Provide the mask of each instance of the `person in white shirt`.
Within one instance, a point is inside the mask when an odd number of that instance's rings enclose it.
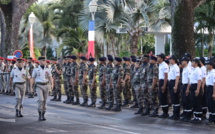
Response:
[[[201,67],[200,68],[202,72],[202,83],[201,87],[202,93],[202,113],[203,111],[202,119],[206,119],[207,108],[206,93],[206,87],[205,83],[207,72],[207,70],[205,66],[205,58],[204,57],[200,57],[200,63]]]
[[[21,110],[23,107],[23,102],[25,95],[26,85],[26,81],[29,77],[30,79],[29,73],[27,73],[26,69],[23,68],[23,60],[21,59],[17,59],[17,67],[13,68],[12,72],[11,70],[10,79],[10,84],[12,85],[13,82],[14,91],[15,89],[16,101],[15,107],[16,111],[16,117],[23,117],[22,112],[21,114]]]
[[[202,74],[201,69],[198,67],[200,67],[200,63],[199,59],[195,59],[192,61],[192,65],[193,69],[190,76],[190,86],[191,102],[194,115],[194,117],[191,121],[191,123],[192,123],[196,124],[201,123],[202,111],[202,103],[201,105],[202,99],[201,90]]]
[[[206,77],[206,90],[207,98],[208,110],[210,114],[209,115],[209,122],[205,123],[208,125],[214,125],[215,123],[215,73],[214,66],[215,68],[215,64],[212,60],[210,61],[209,62],[207,66],[208,72],[208,73]]]
[[[184,57],[187,57],[189,59],[188,66],[192,69],[193,69],[192,64],[191,60],[192,62],[192,57],[190,53],[186,53],[185,52]]]
[[[34,82],[36,85],[36,90],[38,97],[38,109],[39,117],[39,121],[43,121],[46,120],[44,116],[45,116],[47,99],[48,95],[49,87],[49,82],[51,82],[51,85],[53,89],[53,84],[52,75],[50,69],[46,68],[45,65],[45,57],[40,57],[38,58],[40,65],[36,68],[34,68],[32,76],[33,80],[33,84]]]
[[[168,103],[168,93],[167,88],[168,76],[169,68],[167,64],[165,62],[165,56],[162,52],[161,54],[157,55],[157,60],[159,64],[159,92],[158,90],[159,94],[158,96],[159,96],[160,107],[162,107],[163,114],[157,117],[162,118],[168,118],[169,116],[168,112],[169,108]]]
[[[190,88],[189,82],[189,78],[191,74],[191,69],[189,65],[188,64],[189,60],[188,57],[182,57],[181,62],[183,68],[182,75],[182,97],[183,111],[183,115],[181,119],[181,121],[188,122],[190,121],[192,114],[192,112],[191,101],[189,88]]]
[[[179,120],[180,118],[180,90],[178,89],[180,74],[180,70],[178,65],[177,64],[177,57],[173,55],[169,58],[170,62],[170,69],[168,75],[168,86],[171,99],[171,100],[173,107],[173,114],[169,119],[175,120]]]

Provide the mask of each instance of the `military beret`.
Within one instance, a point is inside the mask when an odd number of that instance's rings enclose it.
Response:
[[[95,60],[95,58],[89,58],[90,63],[91,62],[94,62]]]
[[[122,62],[122,58],[118,57],[115,57],[115,60],[119,62]]]
[[[149,55],[143,55],[143,58],[149,58]]]
[[[150,59],[153,60],[157,61],[157,57],[153,56],[151,56]]]
[[[127,57],[125,57],[121,58],[125,61],[127,61]]]
[[[113,62],[114,58],[113,60],[113,57],[108,57],[108,60],[112,62]]]
[[[169,64],[169,60],[165,60],[165,63]]]
[[[131,58],[133,59],[130,61],[135,62],[138,60],[136,58]]]
[[[38,60],[45,60],[45,57],[43,56],[39,57],[38,56]]]
[[[46,63],[50,63],[50,60],[46,60]]]
[[[130,56],[131,59],[136,59],[136,56],[132,56],[134,55]]]
[[[105,58],[104,57],[100,57],[99,60],[100,61],[105,61]]]
[[[137,60],[135,61],[140,63],[142,61],[139,59],[135,59]]]
[[[107,58],[105,57],[103,57],[105,60],[106,62]]]
[[[85,60],[86,62],[87,58],[85,56],[81,56],[80,58],[81,60]]]
[[[157,56],[163,59],[167,58],[166,57],[165,54],[162,53],[158,55]]]
[[[111,55],[107,55],[108,59],[110,57],[114,57]]]
[[[4,60],[4,58],[2,57],[0,57],[0,60]]]
[[[77,58],[77,56],[73,55],[72,54],[71,59],[76,60]]]
[[[187,61],[188,63],[189,59],[187,56],[183,56],[185,57],[182,57],[181,61]]]

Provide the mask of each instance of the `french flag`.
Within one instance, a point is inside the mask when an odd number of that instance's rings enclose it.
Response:
[[[95,55],[95,48],[94,50],[95,46],[95,21],[89,21],[88,37],[88,49],[87,58],[93,57],[94,59]]]

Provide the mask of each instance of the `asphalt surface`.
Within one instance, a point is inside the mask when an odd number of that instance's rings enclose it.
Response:
[[[110,111],[100,110],[96,108],[87,108],[78,106],[74,106],[70,104],[64,104],[61,102],[54,102],[48,101],[48,105],[46,117],[46,121],[38,122],[37,103],[37,98],[29,99],[26,96],[24,103],[24,113],[23,111],[24,118],[16,118],[14,106],[15,102],[15,97],[0,95],[0,134],[189,134],[193,133],[198,134],[215,134],[215,126],[209,126],[205,125],[206,120],[202,124],[196,125],[189,123],[185,123],[178,121],[174,121],[167,119],[152,118],[148,117],[143,117],[139,115],[135,115],[134,112],[138,109],[123,108],[122,112],[114,112]],[[53,97],[49,97],[50,100]],[[65,97],[62,98],[65,100]]]

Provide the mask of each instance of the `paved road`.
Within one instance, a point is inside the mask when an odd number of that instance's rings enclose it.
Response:
[[[144,117],[138,115],[134,115],[135,109],[123,108],[122,112],[116,112],[94,109],[96,108],[87,108],[65,104],[61,102],[48,102],[48,110],[46,115],[47,121],[41,122],[37,121],[38,115],[36,110],[37,104],[37,98],[31,99],[25,98],[24,111],[24,118],[15,118],[14,115],[15,114],[14,109],[15,98],[10,96],[0,95],[0,134],[190,134],[194,132],[196,134],[215,134],[215,126],[206,126],[204,123],[200,125],[194,125],[189,123],[185,123],[178,121],[172,121],[167,119],[163,119]]]

